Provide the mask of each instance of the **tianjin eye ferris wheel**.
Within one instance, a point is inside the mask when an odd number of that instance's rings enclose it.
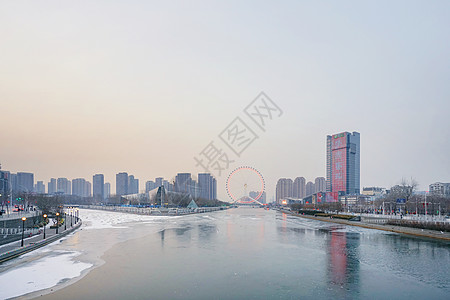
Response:
[[[257,204],[261,205],[263,204],[259,201],[263,194],[265,189],[265,184],[264,179],[262,175],[259,171],[252,167],[246,166],[241,166],[230,173],[227,179],[226,184],[226,188],[227,192],[233,203],[244,204]]]

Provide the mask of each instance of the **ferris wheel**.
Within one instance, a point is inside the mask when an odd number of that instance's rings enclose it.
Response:
[[[226,188],[227,192],[233,203],[246,204],[258,204],[263,205],[260,201],[265,189],[265,184],[264,179],[262,175],[259,171],[252,167],[246,166],[241,166],[230,173],[227,179],[226,184]]]

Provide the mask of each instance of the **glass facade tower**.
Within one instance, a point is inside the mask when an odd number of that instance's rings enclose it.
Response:
[[[327,136],[327,172],[326,191],[332,193],[334,199],[337,199],[340,194],[360,194],[360,135],[357,131],[352,133],[346,132]]]

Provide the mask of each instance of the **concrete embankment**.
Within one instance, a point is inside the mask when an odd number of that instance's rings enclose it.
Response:
[[[0,263],[10,260],[19,256],[37,249],[49,244],[69,234],[79,228],[82,224],[81,220],[71,228],[63,231],[61,233],[50,236],[45,239],[41,239],[41,236],[35,236],[31,238],[26,240],[23,247],[14,247],[11,249],[4,247],[2,248],[3,252],[0,250]]]
[[[353,226],[365,228],[372,229],[387,231],[402,234],[424,238],[440,239],[441,240],[450,241],[450,233],[432,230],[423,229],[406,227],[390,225],[374,224],[366,223],[363,221],[359,222],[355,221],[350,221],[339,219],[331,219],[326,217],[322,217],[307,215],[301,215],[297,213],[288,211],[281,210],[280,212],[304,218],[320,221]]]

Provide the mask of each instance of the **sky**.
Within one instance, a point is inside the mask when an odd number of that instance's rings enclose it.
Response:
[[[194,160],[211,141],[234,161],[218,177],[218,197],[226,201],[225,180],[231,171],[241,166],[253,166],[264,176],[269,200],[273,197],[277,178],[302,176],[309,180],[325,175],[327,135],[347,131],[361,133],[361,186],[389,187],[399,183],[402,178],[415,178],[423,191],[433,182],[450,182],[450,59],[450,1],[131,1],[19,1],[0,1],[0,110],[2,119],[0,161],[4,170],[33,172],[36,180],[47,182],[51,177],[86,178],[92,181],[92,174],[103,173],[115,192],[115,174],[124,171],[139,177],[142,190],[145,181],[161,176],[171,180],[179,172],[203,173]],[[259,137],[237,157],[218,137],[237,116]],[[263,131],[245,115],[244,110],[262,91],[281,109],[282,115],[276,114]]]

